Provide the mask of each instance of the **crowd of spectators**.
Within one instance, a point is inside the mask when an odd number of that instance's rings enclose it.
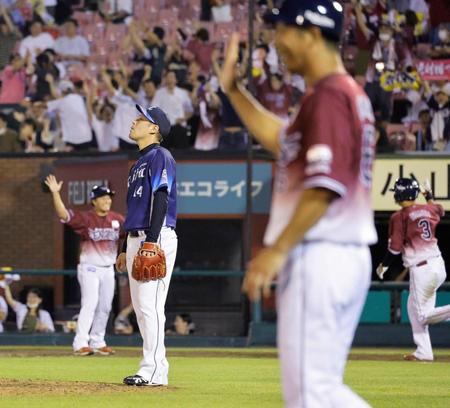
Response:
[[[217,76],[227,39],[233,30],[242,34],[239,69],[242,80],[268,109],[287,119],[305,91],[303,78],[286,73],[274,47],[274,28],[264,25],[262,17],[266,9],[277,5],[277,1],[256,1],[254,48],[251,57],[252,69],[248,76],[247,5],[235,0],[157,0],[83,1],[74,6],[70,1],[42,0],[0,0],[0,152],[111,151],[135,149],[135,144],[128,136],[130,124],[136,115],[135,104],[158,105],[167,112],[173,130],[163,143],[166,147],[203,150],[222,149],[236,150],[246,148],[247,136],[242,124],[219,85]],[[450,3],[446,0],[351,0],[343,3],[346,17],[342,53],[347,69],[365,89],[371,100],[376,116],[380,152],[390,152],[395,150],[450,151],[450,62]],[[433,72],[426,72],[420,62],[432,59],[437,65]]]

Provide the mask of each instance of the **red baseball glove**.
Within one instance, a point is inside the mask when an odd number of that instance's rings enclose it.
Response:
[[[163,279],[166,275],[166,260],[164,252],[156,243],[144,242],[138,251],[134,259],[132,269],[132,276],[135,280],[144,282],[149,281]]]

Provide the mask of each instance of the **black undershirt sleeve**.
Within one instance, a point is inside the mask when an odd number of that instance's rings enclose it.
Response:
[[[146,241],[156,243],[160,234],[163,223],[166,216],[168,205],[168,191],[166,187],[165,187],[156,191],[153,198],[151,218],[150,221],[150,227],[146,235]]]
[[[382,265],[386,267],[389,267],[394,261],[397,257],[401,255],[402,254],[395,254],[388,250],[387,250],[382,262]]]

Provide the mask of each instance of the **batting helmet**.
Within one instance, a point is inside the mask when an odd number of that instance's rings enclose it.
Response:
[[[393,189],[389,190],[394,192],[394,198],[396,202],[407,201],[414,201],[418,196],[420,189],[418,182],[416,180],[409,178],[400,178],[396,180],[396,181]]]
[[[336,42],[340,41],[344,18],[342,5],[337,0],[284,0],[280,8],[274,8],[267,13],[264,17],[266,22],[273,23],[281,22],[287,25],[295,26],[301,28],[307,28],[313,26],[320,28],[323,36],[332,41]]]

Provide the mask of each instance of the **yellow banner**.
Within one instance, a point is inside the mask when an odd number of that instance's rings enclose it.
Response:
[[[415,178],[421,184],[428,179],[432,187],[436,202],[440,203],[446,210],[450,210],[450,192],[449,188],[450,158],[445,157],[433,158],[410,158],[401,156],[396,158],[382,159],[377,159],[374,164],[372,201],[375,211],[391,211],[400,209],[395,203],[393,197],[393,192],[389,191],[394,185],[396,178],[403,177]],[[426,202],[420,195],[417,202]]]

